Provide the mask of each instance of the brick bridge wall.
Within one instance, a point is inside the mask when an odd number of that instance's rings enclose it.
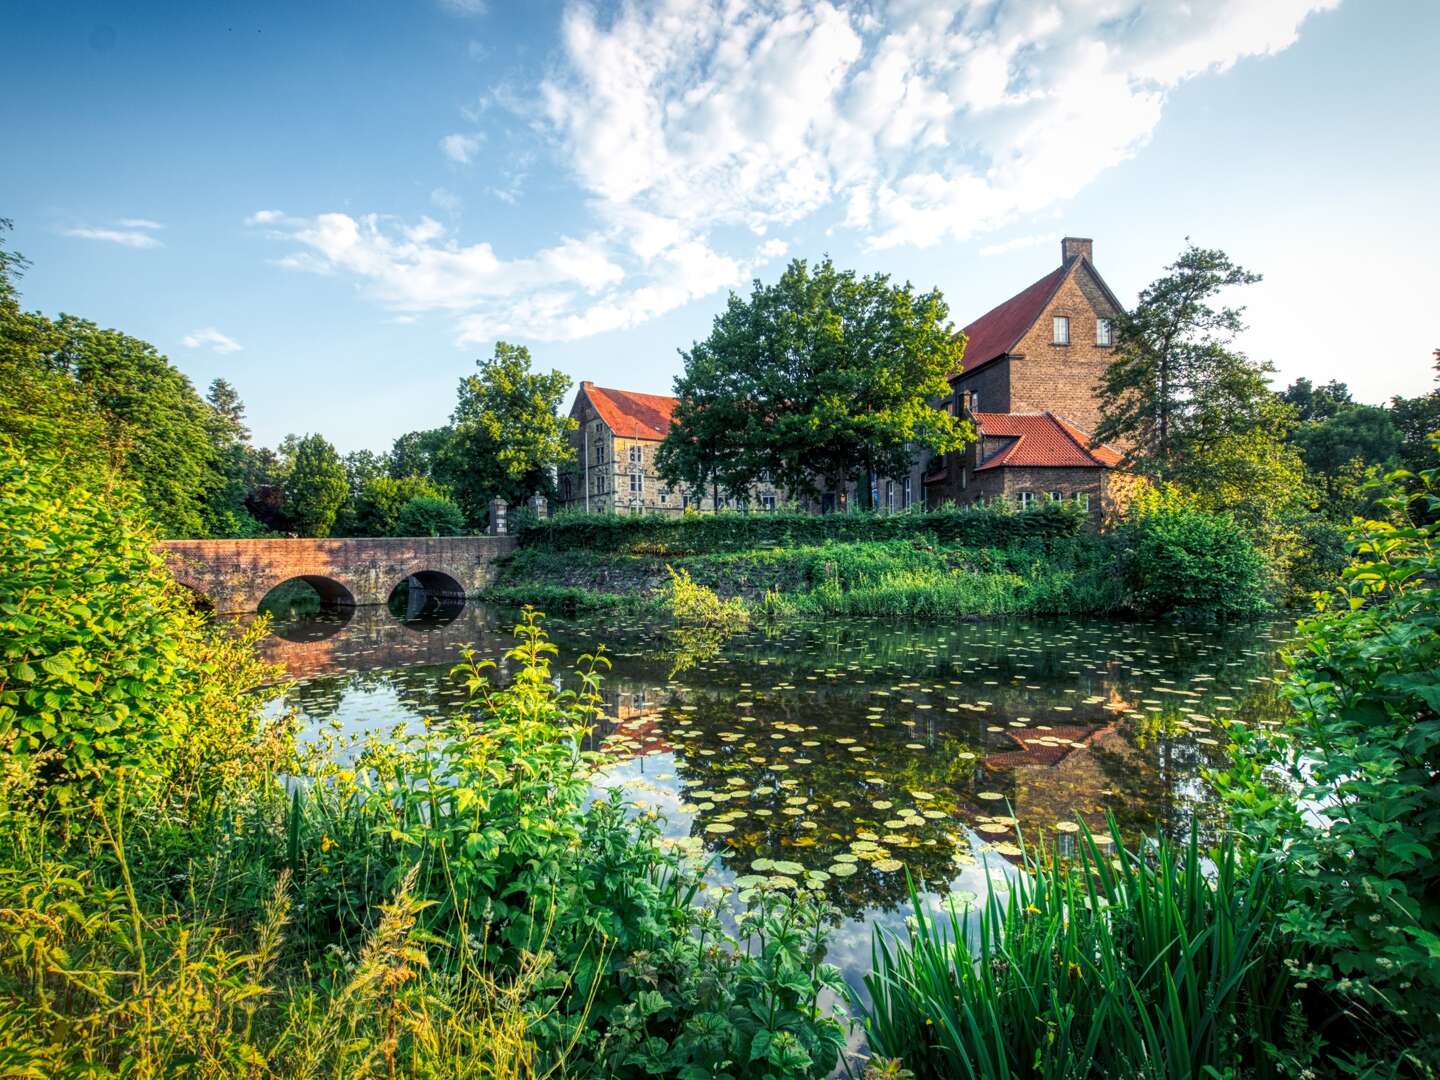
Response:
[[[159,544],[176,579],[209,599],[218,613],[254,612],[270,588],[295,577],[311,579],[319,592],[363,606],[384,604],[395,586],[413,574],[434,570],[455,580],[468,597],[480,592],[496,580],[495,560],[514,550],[516,539],[505,535],[425,538],[205,540],[166,541]],[[331,583],[337,584],[345,591],[339,594]]]

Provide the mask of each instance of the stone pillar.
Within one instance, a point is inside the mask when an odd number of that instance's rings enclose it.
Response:
[[[489,507],[487,532],[491,535],[504,535],[508,532],[507,513],[507,502],[497,499],[490,502]]]

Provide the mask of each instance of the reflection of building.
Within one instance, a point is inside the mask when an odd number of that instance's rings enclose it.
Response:
[[[603,749],[614,753],[617,758],[638,758],[653,753],[669,753],[676,749],[661,733],[663,714],[669,696],[661,694],[653,698],[645,689],[630,690],[614,688],[604,691],[606,722],[599,729]]]

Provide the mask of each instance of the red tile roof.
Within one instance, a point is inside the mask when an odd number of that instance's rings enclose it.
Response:
[[[963,361],[963,372],[968,373],[1010,351],[1037,319],[1065,276],[1070,264],[1066,263],[1021,292],[983,315],[963,329],[968,338]]]
[[[582,382],[581,389],[588,397],[599,414],[617,437],[657,441],[662,440],[669,432],[672,414],[678,400],[674,397],[639,393],[598,387],[589,382]]]
[[[1010,439],[979,464],[976,471],[1001,467],[1057,467],[1112,468],[1119,465],[1123,457],[1119,451],[1103,443],[1092,444],[1091,436],[1052,413],[993,413],[977,412],[972,415],[980,432],[987,439]]]

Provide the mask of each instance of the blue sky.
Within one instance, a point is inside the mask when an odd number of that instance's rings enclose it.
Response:
[[[849,5],[797,0],[669,0],[624,4],[426,0],[415,3],[7,3],[0,17],[7,57],[0,215],[16,220],[12,244],[35,263],[22,284],[27,307],[82,315],[153,341],[201,386],[226,376],[245,398],[257,441],[273,445],[287,432],[323,431],[343,450],[387,447],[396,434],[445,422],[458,381],[499,337],[529,345],[539,364],[619,388],[667,393],[684,347],[705,334],[728,289],[777,275],[789,257],[831,254],[841,264],[942,288],[961,325],[1050,270],[1063,234],[1094,236],[1097,267],[1127,302],[1193,237],[1266,275],[1243,295],[1251,325],[1243,344],[1290,378],[1343,379],[1366,401],[1429,388],[1431,350],[1440,345],[1440,214],[1437,210],[1440,5],[1430,0],[900,0]]]

